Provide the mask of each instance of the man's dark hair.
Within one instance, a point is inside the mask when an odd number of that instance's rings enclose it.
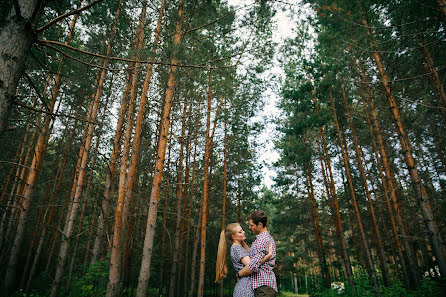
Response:
[[[250,220],[252,220],[254,224],[259,225],[257,224],[261,222],[263,224],[263,228],[267,226],[267,214],[263,211],[261,209],[250,214],[247,219]]]

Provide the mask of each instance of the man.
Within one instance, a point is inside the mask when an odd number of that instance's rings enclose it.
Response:
[[[277,287],[276,278],[273,270],[276,258],[276,248],[274,240],[269,233],[267,229],[267,215],[263,210],[259,210],[252,213],[248,216],[249,229],[257,236],[251,247],[250,254],[251,262],[238,272],[237,276],[240,277],[251,274],[251,283],[256,297],[274,297],[277,293]],[[262,258],[268,253],[268,247],[270,243],[272,243],[273,249],[273,254],[270,259],[261,265]]]

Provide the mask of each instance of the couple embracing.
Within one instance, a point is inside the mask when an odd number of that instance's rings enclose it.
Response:
[[[216,282],[218,282],[227,275],[228,271],[226,263],[227,247],[226,239],[231,245],[230,252],[232,264],[237,272],[236,276],[238,281],[234,289],[233,297],[240,297],[244,296],[249,297],[274,297],[277,293],[277,285],[275,275],[273,271],[276,258],[276,248],[274,240],[269,233],[267,229],[267,214],[260,210],[252,213],[248,216],[249,228],[257,237],[250,248],[245,242],[246,237],[243,229],[238,222],[230,224],[221,232],[217,255],[216,278]]]

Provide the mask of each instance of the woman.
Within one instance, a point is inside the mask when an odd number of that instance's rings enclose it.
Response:
[[[215,282],[218,282],[226,276],[228,272],[226,257],[226,252],[227,248],[226,239],[232,244],[230,250],[231,260],[236,272],[240,271],[245,266],[249,264],[250,260],[249,254],[250,248],[244,241],[246,238],[245,233],[239,223],[233,223],[228,225],[221,233],[218,247],[216,271],[216,278]],[[253,292],[249,276],[246,276],[239,279],[234,289],[233,297],[254,297],[254,292]],[[270,244],[268,254],[262,259],[261,264],[270,259],[272,255],[272,247]]]

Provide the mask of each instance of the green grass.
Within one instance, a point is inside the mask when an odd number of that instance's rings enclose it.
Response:
[[[297,294],[290,292],[281,291],[278,295],[277,297],[307,297],[310,295],[302,294]]]

